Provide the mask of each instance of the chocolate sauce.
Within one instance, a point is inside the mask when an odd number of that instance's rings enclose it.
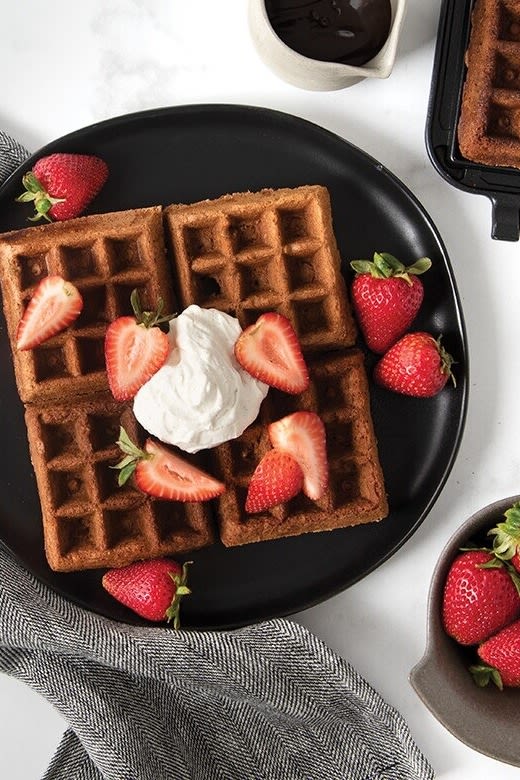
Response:
[[[389,34],[391,19],[391,9],[390,0],[265,0],[267,14],[274,30],[280,39],[289,47],[307,57],[317,60],[335,62],[359,66],[373,58],[381,49]]]

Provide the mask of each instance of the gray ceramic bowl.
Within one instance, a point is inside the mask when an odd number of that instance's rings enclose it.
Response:
[[[441,554],[434,572],[429,593],[427,642],[424,656],[410,672],[410,681],[419,696],[437,719],[457,738],[479,752],[509,764],[520,766],[520,689],[505,689],[501,691],[493,685],[480,689],[474,682],[468,670],[469,651],[463,648],[445,634],[441,620],[442,592],[449,568],[460,547],[491,528],[503,519],[504,512],[516,501],[520,501],[520,496],[513,496],[496,502],[480,510],[465,522],[451,538]]]
[[[281,78],[292,85],[309,90],[324,91],[342,89],[353,85],[366,78],[376,78],[385,79],[390,75],[395,62],[397,47],[404,18],[407,0],[391,0],[392,14],[390,33],[381,51],[371,60],[362,66],[351,66],[339,63],[318,61],[304,56],[288,47],[275,33],[268,17],[264,0],[249,0],[248,12],[251,37],[261,59],[269,67]]]

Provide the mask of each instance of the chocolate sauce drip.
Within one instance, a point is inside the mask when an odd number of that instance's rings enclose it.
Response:
[[[273,29],[281,40],[289,47],[305,56],[316,60],[336,62],[352,65],[362,65],[374,57],[381,49],[389,34],[391,19],[391,9],[390,0],[266,0],[266,10]]]

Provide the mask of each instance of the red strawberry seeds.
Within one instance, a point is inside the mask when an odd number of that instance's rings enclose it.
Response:
[[[96,156],[79,154],[57,153],[40,158],[35,164],[32,170],[24,175],[23,180],[25,192],[17,198],[17,202],[34,202],[35,214],[29,220],[34,221],[44,218],[48,221],[72,219],[80,215],[101,190],[108,177],[108,167],[102,159]]]
[[[405,335],[390,348],[375,366],[373,376],[376,383],[389,390],[411,396],[424,398],[434,396],[440,392],[450,378],[455,382],[451,369],[453,358],[440,344],[440,339],[435,339],[431,334],[424,332],[413,332]]]
[[[469,668],[479,686],[485,686],[491,679],[500,689],[504,687],[520,687],[520,619],[509,625],[480,645],[478,649],[478,655],[485,665],[476,665]]]
[[[269,436],[272,444],[275,449],[289,454],[298,462],[303,472],[303,493],[313,500],[321,498],[327,488],[329,478],[325,427],[320,417],[315,412],[301,411],[296,412],[270,424],[268,430]]]
[[[256,468],[250,480],[245,506],[246,512],[253,513],[265,510],[289,500],[299,493],[303,484],[303,472],[296,460],[288,454],[274,450],[270,450],[264,456]]]
[[[481,550],[469,550],[461,553],[454,561],[450,568],[444,587],[442,610],[442,618],[445,631],[459,643],[465,645],[479,644],[520,616],[520,595],[508,571],[491,553]],[[490,564],[494,566],[486,569],[482,564]]]
[[[356,273],[351,289],[352,304],[362,333],[367,346],[376,353],[383,354],[409,329],[421,306],[424,296],[423,282],[417,277],[432,267],[429,258],[421,258],[408,268],[390,253],[374,253],[374,260],[357,260],[351,262],[351,266]]]
[[[178,629],[180,625],[179,611],[181,599],[191,592],[187,585],[187,563],[182,566],[175,561],[167,559],[157,559],[148,561],[137,562],[121,568],[108,570],[102,578],[102,584],[106,591],[117,600],[145,619],[156,622],[173,621],[174,628]]]
[[[142,311],[136,289],[131,294],[131,301],[135,317],[127,316],[119,317],[108,326],[105,336],[105,359],[109,386],[115,399],[121,401],[133,398],[137,392],[165,363],[170,347],[168,336],[157,326],[161,323],[170,320],[171,316],[161,316],[162,301],[160,301],[156,312]]]

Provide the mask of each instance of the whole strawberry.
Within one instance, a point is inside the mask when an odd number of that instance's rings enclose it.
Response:
[[[423,282],[417,277],[431,267],[431,260],[425,257],[418,260],[412,265],[407,267],[391,254],[375,252],[372,260],[356,260],[349,263],[356,274],[351,289],[352,303],[363,337],[370,350],[382,355],[403,335],[408,331],[420,308],[424,297]]]
[[[445,631],[458,642],[463,645],[477,644],[484,641],[520,616],[520,596],[515,582],[502,563],[495,558],[492,553],[482,550],[470,550],[461,553],[451,565],[444,587],[442,607],[442,620]]]
[[[520,687],[520,619],[509,625],[480,645],[477,652],[484,665],[477,664],[470,667],[472,673],[476,683],[482,687],[492,680],[500,689],[504,687]]]
[[[520,574],[520,502],[516,502],[504,513],[505,521],[500,523],[488,532],[488,535],[493,536],[493,551],[496,557],[509,562]]]
[[[455,380],[451,370],[453,358],[443,347],[440,342],[440,338],[436,339],[430,334],[425,332],[415,332],[406,334],[393,345],[378,362],[375,367],[373,376],[376,383],[385,388],[405,395],[424,398],[435,396],[446,384],[449,378],[455,385]]]
[[[29,220],[36,221],[43,218],[49,221],[55,220],[59,221],[74,218],[80,215],[99,192],[108,178],[108,167],[102,159],[91,155],[57,153],[41,158],[36,162],[32,170],[24,175],[22,181],[26,191],[17,198],[17,202],[34,202],[35,214]]]
[[[182,597],[191,593],[187,585],[187,569],[190,561],[182,565],[170,559],[161,558],[153,560],[137,562],[121,568],[108,570],[102,578],[102,586],[117,600],[145,619],[156,622],[173,620],[174,629],[180,627],[179,609]]]

